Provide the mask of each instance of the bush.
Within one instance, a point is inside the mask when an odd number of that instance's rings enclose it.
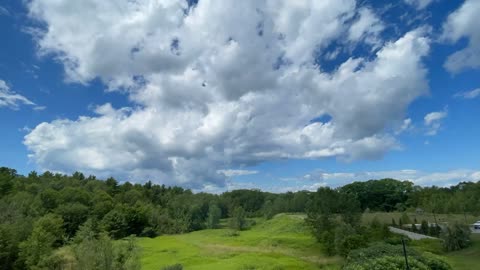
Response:
[[[452,227],[447,227],[445,231],[441,235],[444,242],[444,249],[447,251],[453,251],[462,249],[467,247],[471,244],[470,237],[471,232],[469,228],[462,225],[456,224]]]
[[[365,239],[361,235],[357,234],[354,228],[347,224],[341,224],[335,231],[335,239],[334,241],[336,254],[346,257],[351,250],[357,249],[365,246]]]
[[[404,257],[400,256],[384,256],[367,262],[363,264],[355,264],[349,265],[343,268],[345,270],[382,270],[386,269],[391,270],[405,270],[405,262]],[[430,270],[430,268],[423,263],[415,259],[409,261],[410,269],[415,270]]]
[[[405,260],[403,256],[403,247],[399,245],[377,244],[367,248],[355,250],[348,255],[346,263],[343,269],[346,270],[351,270],[390,269],[394,270],[398,269],[405,270]],[[438,256],[432,254],[427,252],[422,254],[411,248],[407,248],[407,252],[409,263],[411,269],[424,270],[451,270],[452,268]]]

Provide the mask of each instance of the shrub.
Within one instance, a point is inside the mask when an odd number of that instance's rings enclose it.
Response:
[[[429,225],[427,221],[423,220],[421,224],[420,231],[420,233],[427,235],[429,232]]]
[[[357,249],[365,246],[365,238],[355,232],[354,228],[347,224],[341,224],[335,231],[335,238],[334,242],[336,254],[346,257],[351,250]]]
[[[375,245],[365,248],[352,251],[348,256],[346,263],[343,269],[346,270],[354,270],[387,269],[392,270],[401,269],[401,270],[405,269],[405,260],[403,256],[403,247],[400,245],[376,244]],[[413,249],[409,248],[407,250],[408,259],[411,269],[422,270],[451,270],[452,268],[438,256],[427,252],[421,254],[421,253]]]
[[[441,235],[444,242],[444,247],[446,251],[453,251],[462,249],[468,247],[470,244],[470,231],[468,227],[456,224],[452,227],[447,227],[445,231]]]
[[[400,256],[384,256],[367,262],[363,264],[355,264],[349,265],[343,268],[345,270],[382,270],[386,269],[391,270],[405,270],[405,262],[404,257]],[[409,261],[410,268],[417,270],[430,270],[430,268],[423,263],[415,259]]]

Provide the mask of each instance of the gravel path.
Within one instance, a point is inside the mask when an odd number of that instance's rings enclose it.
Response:
[[[389,227],[389,228],[391,232],[404,235],[414,240],[429,239],[439,239],[434,237],[412,232],[405,230],[400,229],[393,227]]]

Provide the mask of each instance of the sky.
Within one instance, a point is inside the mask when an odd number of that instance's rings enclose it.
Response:
[[[424,186],[449,186],[459,182],[480,180],[480,126],[477,119],[480,114],[480,7],[480,0],[411,0],[395,1],[351,0],[247,1],[181,0],[88,0],[78,1],[56,0],[1,0],[0,5],[0,135],[0,166],[15,168],[20,174],[48,171],[68,174],[78,171],[101,178],[114,177],[119,180],[140,183],[150,180],[155,183],[182,186],[196,191],[215,192],[243,188],[255,188],[275,192],[314,190],[322,186],[337,187],[351,182],[391,177]]]

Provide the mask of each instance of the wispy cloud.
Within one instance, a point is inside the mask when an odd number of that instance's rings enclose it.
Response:
[[[38,106],[27,98],[23,96],[12,91],[5,81],[1,80],[0,81],[0,108],[2,107],[6,107],[11,109],[16,110],[18,109],[20,105],[24,105],[37,106],[33,109],[42,108],[42,106]]]
[[[479,88],[469,91],[458,93],[455,95],[454,96],[454,97],[468,99],[472,99],[476,98],[480,96],[480,88]]]
[[[437,134],[441,127],[442,121],[448,114],[447,110],[445,109],[444,111],[432,112],[428,114],[424,117],[424,123],[427,128],[425,135],[429,136],[433,136]]]
[[[4,7],[0,6],[0,16],[4,15],[5,16],[10,16],[10,12]]]
[[[236,170],[231,169],[227,170],[219,170],[216,172],[224,175],[227,177],[231,177],[240,176],[257,174],[258,172],[259,171],[251,170]]]

